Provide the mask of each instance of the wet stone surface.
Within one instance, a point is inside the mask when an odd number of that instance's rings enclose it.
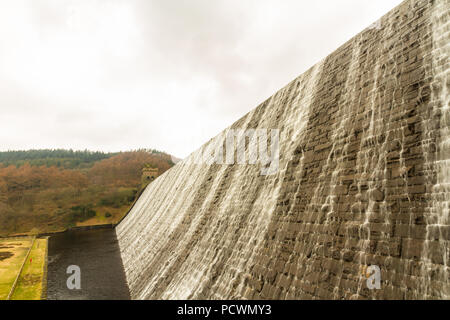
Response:
[[[130,298],[118,245],[114,229],[96,229],[98,230],[75,231],[71,231],[49,237],[47,289],[47,300],[126,300]],[[67,281],[74,273],[67,273],[68,266],[78,266],[80,269],[80,279],[81,289],[68,289],[67,285]]]

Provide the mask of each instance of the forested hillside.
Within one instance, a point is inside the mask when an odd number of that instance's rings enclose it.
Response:
[[[144,166],[158,167],[160,175],[173,165],[170,155],[154,150],[142,150],[118,153],[108,153],[84,151],[60,150],[32,150],[30,151],[16,151],[0,152],[0,235],[5,235],[29,232],[44,232],[59,231],[71,226],[97,224],[116,222],[124,215],[140,190],[141,186],[141,171]]]

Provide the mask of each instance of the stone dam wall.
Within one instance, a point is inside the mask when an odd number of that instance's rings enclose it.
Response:
[[[247,165],[195,164],[193,160],[214,144],[212,140],[150,184],[127,216],[116,229],[128,284],[133,299],[450,299],[449,273],[450,237],[449,209],[450,191],[450,123],[449,102],[450,0],[407,0],[307,71],[224,131],[221,136],[231,129],[279,129],[279,169],[275,174],[261,175],[261,164]],[[367,267],[377,265],[381,272],[381,289],[369,289],[367,285]],[[250,148],[252,141],[244,146]]]

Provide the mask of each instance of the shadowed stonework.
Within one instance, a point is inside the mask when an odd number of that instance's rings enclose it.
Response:
[[[449,103],[449,1],[410,0],[403,3],[306,72],[230,127],[234,129],[280,129],[280,169],[275,175],[260,176],[260,165],[221,165],[191,164],[197,153],[207,149],[207,144],[150,184],[129,214],[116,229],[128,284],[133,299],[231,299],[405,299],[450,298],[449,270],[450,126]],[[366,268],[376,264],[381,270],[381,289],[368,289]]]

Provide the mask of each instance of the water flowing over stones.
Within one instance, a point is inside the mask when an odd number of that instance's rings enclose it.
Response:
[[[149,185],[129,214],[116,229],[127,279],[133,299],[450,299],[449,271],[450,231],[449,215],[450,193],[450,121],[449,102],[450,0],[407,0],[394,9],[227,129],[280,129],[280,165],[276,175],[260,175],[260,165],[194,164],[193,160],[211,144],[212,140]],[[372,265],[380,266],[381,274],[381,289],[368,289],[366,269]]]

